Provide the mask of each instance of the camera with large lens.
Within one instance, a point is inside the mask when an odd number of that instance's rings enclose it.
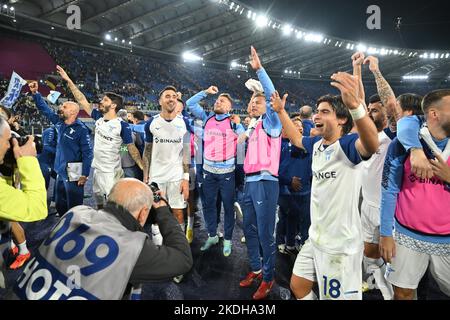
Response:
[[[12,137],[10,141],[11,148],[7,152],[5,155],[3,164],[0,167],[0,173],[4,176],[13,176],[15,168],[17,167],[16,158],[15,160],[13,149],[13,145],[12,140],[15,138],[18,142],[18,146],[22,146],[26,144],[30,136],[21,136],[15,132],[11,131]],[[42,135],[34,135],[34,141],[37,153],[41,153],[43,149],[42,139]]]
[[[153,201],[156,203],[160,201],[161,201],[161,197],[156,193],[159,191],[160,191],[158,184],[154,182],[153,181],[150,185],[150,189],[152,190],[153,194]]]

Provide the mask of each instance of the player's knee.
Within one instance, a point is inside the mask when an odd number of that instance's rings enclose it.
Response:
[[[414,298],[414,289],[410,289],[402,288],[394,286],[394,299],[397,300],[413,300]]]
[[[290,286],[291,290],[294,294],[297,299],[301,299],[305,297],[311,292],[312,288],[312,286],[308,285],[307,281],[306,280],[294,275],[292,275],[290,283]]]

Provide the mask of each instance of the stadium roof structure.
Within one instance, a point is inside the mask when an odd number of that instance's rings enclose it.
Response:
[[[414,80],[416,76],[426,76],[433,81],[443,81],[449,79],[450,69],[450,51],[432,51],[387,47],[373,47],[347,39],[341,39],[318,34],[313,31],[294,26],[290,26],[281,21],[267,17],[238,1],[224,0],[72,0],[11,0],[5,5],[14,6],[15,15],[13,20],[5,15],[0,15],[0,27],[21,32],[43,36],[59,40],[111,50],[131,50],[136,53],[164,57],[179,58],[184,51],[208,64],[216,64],[225,68],[237,68],[245,71],[250,44],[256,47],[266,68],[285,77],[312,79],[326,77],[337,71],[351,71],[350,57],[352,53],[361,50],[379,57],[382,64],[382,70],[387,78],[398,80]],[[69,30],[66,23],[71,14],[66,11],[74,4],[81,9],[81,30]]]

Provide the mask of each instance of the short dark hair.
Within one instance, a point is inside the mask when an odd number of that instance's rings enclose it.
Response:
[[[106,92],[105,95],[106,96],[111,100],[113,104],[116,104],[116,108],[115,109],[116,113],[120,110],[122,109],[123,103],[123,97],[115,93],[111,92]]]
[[[424,99],[420,95],[412,93],[407,93],[399,96],[397,99],[402,110],[403,111],[412,111],[413,115],[423,115],[423,112],[421,107],[422,99]]]
[[[347,119],[346,123],[342,126],[343,131],[343,135],[347,134],[352,130],[353,126],[353,120],[351,116],[340,95],[335,96],[331,95],[327,95],[320,97],[317,101],[316,105],[317,109],[320,104],[321,103],[326,102],[330,104],[335,112],[338,119]]]
[[[379,102],[383,103],[382,102],[379,95],[377,94],[373,94],[375,95],[370,96],[369,100],[369,104],[377,103]]]
[[[226,93],[223,93],[218,96],[220,97],[222,96],[228,99],[230,102],[232,106],[234,102],[230,94]]]
[[[254,95],[254,98],[261,97],[263,97],[265,99],[266,98],[264,93],[258,92],[257,91]]]
[[[134,118],[140,121],[144,120],[144,113],[141,111],[137,110],[132,113],[132,114]]]
[[[450,96],[450,89],[439,89],[441,90],[436,90],[429,93],[423,98],[421,106],[423,113],[426,114],[431,106],[437,103],[442,99],[445,97]]]
[[[301,116],[298,115],[298,116],[291,117],[291,119],[293,122],[298,121],[303,125],[303,119],[302,121]]]
[[[166,91],[170,90],[171,91],[175,91],[173,92],[177,93],[177,89],[173,86],[166,86],[166,87],[162,89],[159,93],[159,98],[161,98],[162,94]]]

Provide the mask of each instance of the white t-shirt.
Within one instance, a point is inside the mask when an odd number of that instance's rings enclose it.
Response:
[[[97,120],[95,124],[95,132],[94,155],[92,167],[101,172],[114,172],[121,167],[120,147],[124,144],[128,144],[133,143],[132,132],[129,124],[123,121],[119,117],[108,121],[104,119],[99,111],[94,109],[91,115],[94,120]]]
[[[183,117],[179,116],[170,121],[164,119],[159,115],[154,116],[145,126],[145,139],[147,143],[153,143],[149,174],[151,182],[163,183],[179,181],[183,179],[183,143],[190,149],[189,125]]]
[[[380,208],[381,202],[381,182],[384,164],[387,152],[390,144],[392,140],[388,137],[384,131],[380,131],[378,135],[380,146],[376,153],[372,155],[372,156],[368,161],[364,161],[362,165],[362,195],[364,200],[370,205],[374,207]]]
[[[358,134],[349,134],[341,138],[332,145],[324,146],[320,137],[303,137],[303,144],[305,149],[313,154],[312,163],[313,178],[311,192],[311,226],[309,232],[309,236],[314,246],[323,251],[332,254],[353,254],[361,250],[363,245],[361,221],[358,209],[358,203],[360,187],[360,179],[357,178],[358,174],[357,164],[362,160],[354,144],[358,138]]]

